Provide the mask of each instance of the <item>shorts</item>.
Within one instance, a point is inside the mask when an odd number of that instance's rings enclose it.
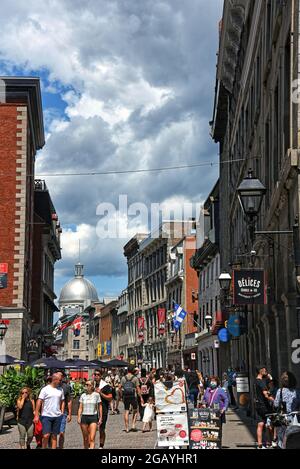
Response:
[[[81,418],[81,424],[86,425],[94,424],[95,423],[97,424],[99,420],[97,414],[93,415],[82,415]]]
[[[135,412],[137,410],[138,406],[138,402],[136,397],[124,397],[124,399],[123,399],[125,411],[129,411],[130,410],[130,406],[132,406],[132,408]]]
[[[55,417],[41,416],[42,427],[42,431],[43,435],[51,434],[56,436],[60,433],[61,421],[63,416]]]
[[[259,421],[262,422],[264,422],[266,425],[267,419],[268,417],[266,415],[272,412],[264,406],[259,404],[256,404],[256,412],[259,417]]]
[[[67,414],[63,414],[61,420],[60,429],[60,433],[64,433],[66,429],[67,418]]]
[[[106,413],[103,413],[102,418],[102,422],[99,429],[100,429],[100,432],[104,432],[106,428],[106,425],[108,417],[108,413],[104,412]]]

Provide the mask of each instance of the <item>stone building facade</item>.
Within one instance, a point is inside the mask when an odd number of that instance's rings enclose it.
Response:
[[[219,182],[217,182],[204,204],[199,221],[201,228],[197,234],[197,245],[199,246],[191,261],[192,266],[198,274],[198,285],[197,292],[199,301],[198,320],[198,329],[197,340],[198,348],[197,352],[198,368],[206,375],[220,375],[221,370],[219,361],[220,355],[219,350],[216,346],[217,334],[220,326],[224,325],[225,317],[221,309],[219,279],[220,274],[219,227]],[[206,315],[212,316],[212,326],[209,331],[205,320]]]
[[[259,363],[266,363],[273,375],[278,377],[283,369],[290,369],[300,378],[300,367],[292,362],[292,342],[300,336],[299,306],[299,295],[297,291],[293,237],[289,235],[256,235],[254,245],[252,245],[237,195],[238,186],[251,168],[267,189],[257,225],[258,231],[291,231],[299,212],[299,104],[295,98],[293,82],[299,79],[299,1],[247,0],[225,0],[219,47],[215,104],[212,132],[213,137],[220,145],[220,238],[221,268],[227,270],[232,266],[247,267],[251,261],[249,254],[252,249],[256,251],[254,265],[265,269],[268,280],[268,305],[243,308],[242,314],[247,318],[248,332],[238,340],[232,341],[227,348],[228,365],[248,370],[251,378],[255,375],[255,366]]]

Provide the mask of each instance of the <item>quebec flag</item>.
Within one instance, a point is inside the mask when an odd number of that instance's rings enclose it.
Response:
[[[182,307],[176,304],[174,306],[174,310],[173,325],[175,330],[177,331],[180,329],[181,325],[185,318],[187,314],[186,311],[184,311]]]

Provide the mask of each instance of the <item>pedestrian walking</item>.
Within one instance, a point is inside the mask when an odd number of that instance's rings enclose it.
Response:
[[[237,407],[236,401],[235,397],[234,388],[236,388],[236,374],[235,370],[231,367],[229,367],[227,371],[228,382],[227,384],[230,400],[230,404],[235,410]]]
[[[41,419],[43,430],[43,436],[42,445],[43,449],[47,449],[50,436],[51,434],[51,449],[57,449],[57,436],[59,436],[62,417],[64,413],[64,394],[63,390],[60,386],[60,377],[56,372],[52,377],[51,383],[42,388],[37,401],[35,412],[34,423],[38,423],[40,416],[40,410],[41,412]]]
[[[227,394],[220,385],[220,379],[216,376],[211,376],[209,385],[205,392],[203,399],[203,403],[208,407],[213,409],[217,408],[220,412],[221,416],[221,424],[226,423],[226,412],[229,406],[229,402]]]
[[[59,436],[58,443],[59,449],[64,449],[65,436],[66,424],[71,422],[72,418],[72,408],[73,396],[71,386],[67,382],[65,372],[60,371],[56,373],[60,378],[60,382],[59,387],[63,390],[65,399],[64,404],[64,412],[61,419],[60,431]]]
[[[34,419],[35,403],[32,397],[31,391],[29,387],[25,387],[21,389],[19,396],[17,400],[17,417],[19,436],[20,449],[31,449],[30,445],[33,439],[34,433],[34,425],[33,421]]]
[[[196,408],[198,404],[198,398],[200,394],[201,390],[200,383],[197,373],[195,371],[191,372],[187,375],[187,380],[189,400],[193,403],[194,407]]]
[[[99,426],[100,440],[99,445],[99,449],[103,449],[105,444],[106,436],[106,427],[108,418],[110,403],[113,397],[112,394],[112,389],[110,385],[103,379],[103,374],[100,369],[95,369],[94,374],[94,384],[95,392],[98,392],[101,398],[102,406],[102,420]]]
[[[100,393],[96,392],[93,384],[90,380],[86,382],[85,388],[85,392],[81,396],[79,401],[78,418],[78,424],[80,425],[83,437],[84,449],[95,449],[95,440],[97,429],[97,425],[101,426],[102,420],[102,404],[101,400]]]
[[[150,433],[152,430],[152,425],[155,415],[154,409],[155,409],[154,401],[152,397],[148,397],[148,402],[143,403],[142,405],[144,410],[143,419],[143,427],[142,432],[145,433],[148,424]]]
[[[136,425],[138,407],[138,403],[137,396],[140,396],[142,404],[144,403],[141,393],[138,378],[134,375],[135,369],[131,365],[128,369],[128,373],[121,379],[120,390],[122,394],[125,412],[124,413],[125,432],[128,433],[129,431],[129,412],[131,407],[133,412],[132,417],[132,426],[130,431],[137,432]]]
[[[268,388],[267,381],[271,379],[271,377],[268,372],[266,366],[260,364],[257,368],[257,376],[254,384],[255,386],[255,404],[256,412],[259,418],[257,426],[257,449],[267,449],[263,444],[263,436],[264,430],[267,430],[267,441],[270,440],[269,443],[270,445],[273,440],[272,429],[269,425],[267,427],[268,419],[267,414],[272,413],[273,409],[272,408],[274,401],[274,397],[272,397],[270,393]]]
[[[151,386],[151,384],[149,376],[147,373],[146,369],[142,369],[141,372],[141,376],[139,380],[139,384],[141,392],[141,395],[143,399],[144,405],[148,402]],[[139,397],[139,411],[141,420],[143,420],[144,415],[145,407],[142,403],[141,399]]]
[[[286,371],[281,375],[280,382],[280,387],[277,391],[275,398],[274,404],[275,408],[280,409],[278,410],[283,410],[287,413],[295,412],[300,410],[300,391],[297,387],[297,382],[296,378],[293,373],[289,372],[290,371]]]

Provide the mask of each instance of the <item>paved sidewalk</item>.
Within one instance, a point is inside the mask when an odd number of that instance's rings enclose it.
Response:
[[[251,419],[246,416],[245,411],[240,410],[234,411],[230,409],[226,414],[226,418],[227,422],[223,427],[223,434],[222,445],[224,449],[256,449],[256,423]]]

